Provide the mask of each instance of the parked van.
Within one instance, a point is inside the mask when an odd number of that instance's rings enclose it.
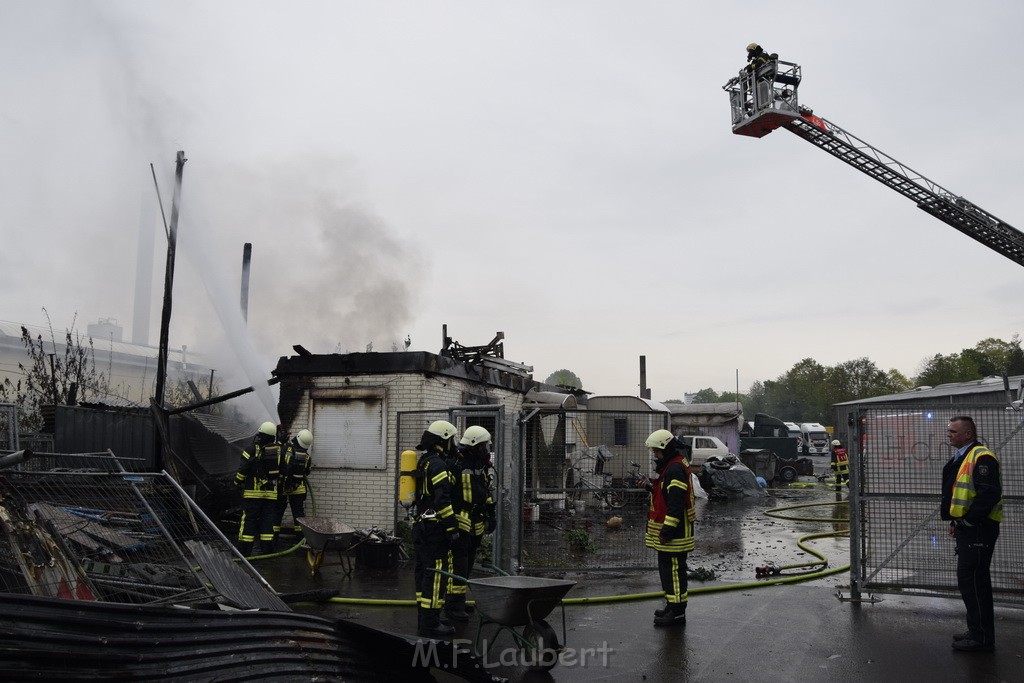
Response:
[[[708,457],[712,456],[725,457],[730,455],[729,449],[721,440],[713,436],[686,435],[677,437],[692,449],[690,463],[692,470],[699,470]]]
[[[828,455],[830,452],[830,435],[822,424],[814,423],[801,423],[800,428],[802,439],[803,452],[807,455]]]

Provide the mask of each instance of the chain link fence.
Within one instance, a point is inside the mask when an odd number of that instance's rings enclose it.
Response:
[[[948,420],[955,415],[973,416],[981,439],[999,458],[1005,514],[991,567],[994,597],[997,602],[1024,604],[1024,460],[1024,413],[993,404],[924,406],[861,404],[842,416],[851,452],[851,569],[852,591],[856,598],[863,591],[888,592],[905,591],[950,597],[958,596],[953,539],[948,536],[948,522],[940,519],[941,471],[953,453],[945,438]]]

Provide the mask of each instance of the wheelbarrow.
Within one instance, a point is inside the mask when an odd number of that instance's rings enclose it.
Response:
[[[300,527],[305,541],[306,557],[312,576],[316,576],[319,570],[324,564],[324,556],[328,550],[337,550],[339,555],[339,564],[343,569],[346,576],[351,574],[352,570],[351,556],[348,552],[354,547],[352,542],[356,531],[345,523],[325,517],[300,517],[295,520]]]
[[[565,644],[566,632],[565,610],[561,599],[575,585],[575,581],[526,576],[508,576],[493,566],[489,568],[501,572],[500,576],[467,580],[447,572],[432,570],[467,583],[474,599],[478,622],[473,648],[473,655],[487,661],[487,650],[503,631],[507,631],[515,643],[525,654],[524,663],[534,669],[549,670],[554,667]],[[560,643],[557,633],[545,619],[557,606],[561,607],[562,630]],[[497,626],[489,643],[482,635],[489,625]]]

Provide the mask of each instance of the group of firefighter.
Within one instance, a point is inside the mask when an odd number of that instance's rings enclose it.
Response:
[[[307,479],[312,465],[309,449],[313,442],[313,434],[304,428],[291,438],[274,423],[268,421],[261,424],[255,436],[251,447],[243,452],[240,465],[235,476],[235,484],[242,492],[242,512],[236,545],[240,553],[246,557],[274,552],[277,548],[283,516],[290,505],[295,533],[301,531],[296,520],[305,515],[304,506],[307,493]]]
[[[415,554],[415,574],[418,635],[440,639],[455,633],[448,620],[468,621],[466,578],[470,577],[483,536],[493,532],[496,525],[495,506],[492,492],[491,433],[481,425],[468,426],[456,444],[457,430],[449,421],[439,420],[431,423],[421,436],[414,475],[415,483],[412,535]]]

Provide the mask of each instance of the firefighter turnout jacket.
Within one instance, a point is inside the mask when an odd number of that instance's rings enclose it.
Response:
[[[494,505],[491,492],[491,482],[488,464],[471,454],[467,454],[462,457],[453,459],[449,464],[453,473],[454,485],[453,505],[458,521],[459,530],[476,536],[483,536],[486,530],[488,518],[493,519],[494,513]]]
[[[422,453],[417,466],[417,484],[415,521],[425,523],[438,523],[449,532],[455,531],[459,528],[452,502],[454,479],[440,451],[432,448]]]
[[[301,447],[293,439],[286,446],[282,460],[283,464],[282,476],[283,480],[282,492],[286,495],[307,494],[307,478],[311,471],[312,460],[308,450]]]
[[[252,448],[252,455],[247,451],[243,451],[241,463],[235,477],[236,484],[242,487],[243,497],[249,499],[260,499],[277,500],[281,469],[281,451],[278,443],[263,444],[255,443]]]
[[[696,516],[694,502],[694,496],[689,466],[683,455],[680,454],[668,460],[660,470],[659,476],[652,480],[652,490],[645,537],[645,545],[658,551],[679,553],[692,551],[694,547],[694,522]]]

